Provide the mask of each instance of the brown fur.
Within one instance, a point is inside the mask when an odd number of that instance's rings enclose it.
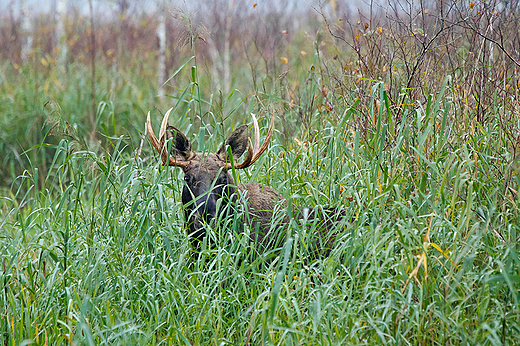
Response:
[[[239,197],[247,206],[249,220],[242,220],[249,223],[253,238],[261,245],[261,250],[281,246],[286,238],[286,227],[290,221],[284,210],[288,203],[270,186],[257,183],[236,184],[228,171],[231,167],[244,168],[254,163],[266,148],[272,135],[274,118],[272,115],[269,131],[263,144],[259,146],[258,125],[253,115],[255,131],[255,150],[251,148],[247,125],[243,125],[235,129],[216,153],[196,153],[192,151],[190,142],[184,134],[172,126],[166,126],[170,110],[166,114],[161,127],[162,138],[159,142],[154,134],[148,116],[147,125],[152,143],[161,154],[163,161],[169,160],[169,165],[181,167],[185,174],[185,183],[182,194],[186,223],[193,246],[197,248],[206,236],[204,225],[219,216],[218,200],[223,198],[230,202],[236,202]],[[344,215],[333,210],[316,208],[307,212],[296,212],[294,221],[309,229],[320,229],[319,233],[311,246],[311,251],[326,253],[330,250],[335,237],[327,233]],[[242,163],[231,166],[227,148],[231,149],[232,159],[235,163],[248,149],[246,157]],[[171,141],[170,158],[166,157],[162,148],[166,139]]]

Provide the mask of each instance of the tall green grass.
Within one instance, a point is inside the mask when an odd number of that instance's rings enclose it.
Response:
[[[15,177],[18,186],[3,197],[1,215],[0,339],[3,345],[114,344],[184,345],[233,344],[341,345],[350,344],[435,345],[515,345],[520,333],[520,264],[518,252],[518,170],[496,122],[460,124],[448,94],[451,86],[447,77],[440,92],[422,104],[410,100],[397,108],[390,106],[383,83],[373,83],[368,114],[356,99],[333,98],[334,114],[321,107],[310,107],[307,130],[287,135],[279,131],[255,167],[237,173],[240,182],[256,181],[272,185],[295,206],[326,206],[345,210],[347,224],[336,229],[338,239],[330,256],[315,260],[305,251],[305,232],[314,232],[301,226],[296,216],[284,228],[288,236],[271,258],[262,253],[241,234],[240,216],[247,211],[239,205],[234,217],[207,226],[211,240],[198,251],[191,249],[184,228],[180,192],[183,186],[180,169],[162,167],[146,141],[141,153],[126,140],[109,114],[117,106],[135,98],[135,89],[128,85],[127,94],[106,103],[105,120],[110,149],[102,152],[78,144],[78,136],[66,136],[50,146],[55,150],[46,172],[29,166],[25,174]],[[215,151],[235,124],[232,114],[244,110],[264,116],[275,109],[279,125],[292,109],[278,102],[276,93],[247,98],[238,93],[207,98],[199,92],[197,70],[190,70],[192,79],[169,102],[176,109],[176,126],[185,132],[200,150]],[[312,104],[322,76],[310,72],[300,90],[302,104]],[[134,116],[127,130],[135,137],[143,128],[144,117]],[[364,114],[374,121],[368,132],[358,125]],[[153,123],[158,126],[162,114],[153,111]],[[38,149],[27,151],[28,162]],[[262,120],[263,134],[268,125]],[[255,232],[246,226],[245,233]]]
[[[66,71],[51,60],[42,58],[42,61],[29,62],[20,67],[7,62],[0,67],[0,113],[0,152],[2,152],[0,174],[1,188],[18,187],[17,177],[27,167],[33,166],[43,170],[43,177],[47,174],[46,170],[53,160],[54,148],[62,137],[68,137],[78,150],[109,151],[118,137],[125,136],[126,143],[138,143],[139,139],[138,131],[142,128],[142,116],[153,107],[157,93],[156,86],[146,78],[148,71],[143,71],[143,65],[133,66],[134,73],[130,76],[127,69],[114,72],[110,66],[102,65],[98,66],[95,98],[98,105],[95,116],[95,137],[90,136],[92,129],[89,121],[91,105],[90,72],[85,65],[78,63],[68,65]]]

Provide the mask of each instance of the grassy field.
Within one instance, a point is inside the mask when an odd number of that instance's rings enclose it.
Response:
[[[174,66],[166,95],[158,98],[153,55],[128,58],[117,70],[100,57],[96,70],[94,133],[91,126],[91,69],[81,61],[72,62],[64,75],[54,59],[37,56],[23,65],[5,61],[0,67],[2,190],[0,205],[0,303],[0,345],[279,345],[516,345],[520,334],[520,245],[518,135],[517,76],[512,68],[475,84],[463,83],[481,76],[458,60],[457,69],[441,69],[426,55],[407,54],[410,67],[420,58],[418,72],[410,75],[406,64],[385,65],[381,60],[364,59],[373,71],[347,64],[396,38],[385,34],[386,25],[351,39],[365,44],[355,55],[324,25],[314,37],[297,33],[277,56],[275,72],[253,68],[251,61],[237,60],[233,72],[234,89],[224,93],[213,89],[210,72],[196,45],[185,48],[183,58]],[[305,249],[308,230],[294,217],[286,227],[287,239],[268,261],[239,231],[243,208],[237,206],[236,217],[210,225],[206,230],[214,241],[194,252],[186,235],[180,195],[183,184],[181,169],[163,167],[144,135],[145,114],[150,110],[157,130],[163,112],[174,106],[173,123],[185,132],[198,150],[216,151],[228,132],[249,120],[251,111],[260,117],[261,133],[266,134],[268,114],[276,113],[276,133],[266,153],[253,167],[237,173],[240,182],[259,182],[273,186],[294,206],[333,207],[346,211],[346,224],[337,230],[337,241],[330,256],[316,260]],[[446,52],[454,61],[472,49],[469,43],[456,53]],[[496,78],[503,78],[504,89],[496,86]]]

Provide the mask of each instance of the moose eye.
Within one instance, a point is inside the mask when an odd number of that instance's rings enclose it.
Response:
[[[187,183],[189,183],[190,179],[191,178],[187,175],[184,176],[184,181]]]
[[[228,181],[227,182],[227,177],[224,175],[220,175],[217,180],[218,185],[227,185]]]

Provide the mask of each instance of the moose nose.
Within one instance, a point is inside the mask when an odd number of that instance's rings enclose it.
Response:
[[[210,222],[208,221],[216,216],[216,204],[215,197],[211,194],[205,194],[203,195],[198,197],[195,202],[197,209],[202,215],[205,218],[206,222]]]

